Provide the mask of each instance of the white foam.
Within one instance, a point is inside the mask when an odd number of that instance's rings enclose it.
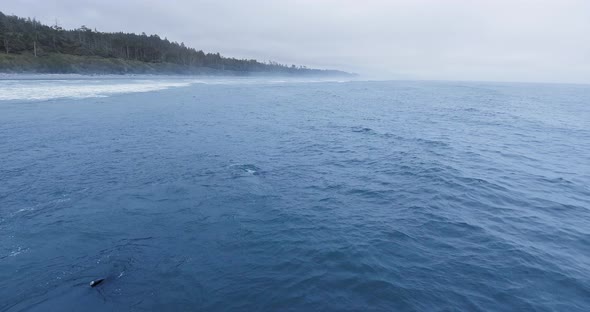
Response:
[[[47,100],[57,98],[81,98],[106,97],[111,95],[125,93],[148,92],[162,90],[177,87],[185,87],[197,82],[192,80],[176,81],[162,80],[88,80],[6,80],[0,81],[0,100]]]
[[[24,252],[28,251],[28,248],[23,248],[19,246],[16,250],[11,251],[8,256],[10,257],[14,257]]]
[[[128,76],[119,77],[107,76],[94,77],[90,76],[68,75],[9,75],[0,77],[0,101],[16,100],[31,101],[48,100],[58,98],[87,98],[106,97],[117,94],[127,93],[148,92],[180,87],[185,87],[195,84],[220,85],[257,85],[262,84],[275,85],[279,84],[335,82],[335,80],[306,79],[304,78],[282,79],[266,77],[194,77],[190,78],[172,77],[158,78],[154,77]]]

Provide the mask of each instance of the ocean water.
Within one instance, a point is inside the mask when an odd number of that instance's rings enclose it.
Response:
[[[590,307],[590,86],[443,82],[290,82],[251,80],[162,79],[97,79],[0,80],[0,311],[588,311]],[[89,288],[90,280],[106,278],[97,288]]]

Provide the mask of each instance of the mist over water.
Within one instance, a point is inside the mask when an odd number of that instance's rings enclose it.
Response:
[[[418,82],[297,82],[251,80],[95,79],[88,80],[0,81],[0,311],[88,310],[323,311],[586,311],[590,303],[590,253],[590,85],[564,85]],[[98,288],[89,288],[88,282],[98,278],[107,278]]]

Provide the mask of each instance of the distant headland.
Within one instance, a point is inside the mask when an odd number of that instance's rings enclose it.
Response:
[[[0,73],[64,73],[87,74],[170,74],[203,75],[234,75],[239,76],[260,75],[317,76],[356,76],[353,74],[337,70],[312,69],[302,66],[289,66],[273,62],[264,63],[253,59],[240,59],[224,57],[217,53],[208,53],[186,46],[182,43],[172,42],[157,35],[136,34],[119,32],[115,33],[100,32],[84,26],[76,29],[66,30],[57,25],[51,26],[45,25],[34,19],[7,15],[0,12]]]

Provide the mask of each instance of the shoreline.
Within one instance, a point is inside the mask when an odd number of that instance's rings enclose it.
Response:
[[[259,80],[263,81],[276,80],[286,82],[330,82],[353,81],[359,81],[358,77],[320,76],[300,76],[278,75],[259,75],[243,76],[221,75],[183,75],[161,74],[101,74],[53,73],[6,73],[0,72],[0,81],[19,80],[45,80],[49,81],[54,80],[147,80],[222,80],[255,81]]]
[[[207,66],[185,65],[166,62],[148,62],[136,60],[95,56],[83,56],[67,54],[51,53],[37,57],[26,53],[24,54],[0,54],[0,75],[5,74],[52,74],[56,75],[65,74],[88,76],[104,75],[113,76],[129,75],[172,76],[185,76],[189,77],[198,76],[256,77],[261,76],[278,77],[346,77],[350,78],[359,76],[357,74],[334,70],[312,69],[306,71],[274,70],[235,70],[223,68],[216,68]]]

